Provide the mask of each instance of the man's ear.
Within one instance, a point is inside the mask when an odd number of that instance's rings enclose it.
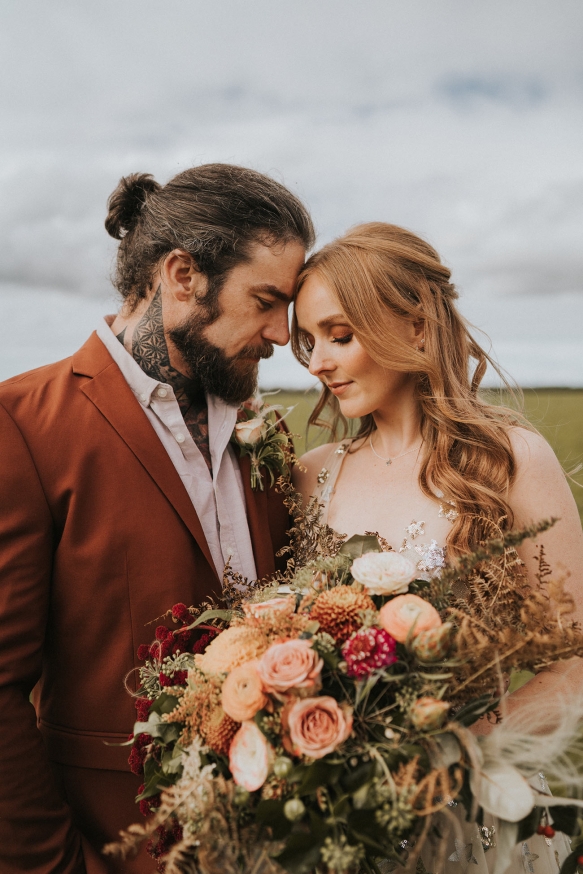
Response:
[[[198,268],[192,256],[183,249],[174,249],[165,258],[161,268],[161,275],[167,290],[180,302],[190,302],[200,294],[206,284],[205,278]]]

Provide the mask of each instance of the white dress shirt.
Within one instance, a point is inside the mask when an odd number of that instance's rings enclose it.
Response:
[[[247,517],[242,479],[236,452],[229,442],[235,425],[238,407],[229,405],[216,397],[207,394],[209,444],[212,463],[212,477],[206,462],[187,428],[171,385],[160,382],[146,374],[115,336],[110,327],[116,316],[107,316],[97,326],[97,334],[120,369],[128,385],[145,412],[152,426],[181,478],[199,518],[220,580],[226,561],[230,559],[232,569],[251,581],[257,577]]]

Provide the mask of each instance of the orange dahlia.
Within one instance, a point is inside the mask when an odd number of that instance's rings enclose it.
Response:
[[[312,608],[310,616],[320,623],[320,630],[328,633],[339,643],[343,643],[356,631],[362,626],[362,621],[359,615],[360,611],[376,609],[374,603],[368,595],[352,586],[338,586],[321,593],[316,599]]]

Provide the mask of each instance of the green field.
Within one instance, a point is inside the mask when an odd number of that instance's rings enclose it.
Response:
[[[571,471],[583,462],[583,390],[556,389],[546,390],[529,390],[524,390],[524,414],[551,444],[566,472]],[[301,435],[295,439],[298,455],[324,441],[327,435],[311,427],[306,445],[306,430],[307,420],[318,396],[316,392],[301,392],[281,392],[268,400],[288,406],[296,405],[294,409],[286,418],[292,432]],[[570,484],[583,522],[583,471],[574,474]]]

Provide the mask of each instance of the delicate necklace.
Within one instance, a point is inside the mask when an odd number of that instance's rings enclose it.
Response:
[[[409,450],[399,455],[387,458],[381,457],[377,451],[376,451],[372,442],[372,431],[369,437],[369,441],[371,449],[374,455],[381,460],[388,466],[395,460],[408,454],[409,454],[417,449],[417,451],[420,447],[416,446]]]

